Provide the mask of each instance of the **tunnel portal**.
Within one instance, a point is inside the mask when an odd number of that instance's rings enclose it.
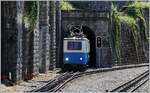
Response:
[[[82,25],[83,27],[83,33],[86,35],[90,42],[90,50],[91,50],[90,54],[90,58],[89,67],[98,67],[96,68],[103,67],[110,67],[112,64],[112,58],[110,38],[111,38],[110,31],[111,30],[109,24],[110,26],[109,12],[104,11],[102,12],[88,11],[84,11],[77,10],[73,11],[62,11],[62,39],[68,35],[69,34],[68,27],[70,25]],[[60,58],[62,59],[61,63],[59,64],[62,65],[63,63],[63,51],[61,51],[62,55]],[[62,44],[63,46],[63,42],[62,40]]]

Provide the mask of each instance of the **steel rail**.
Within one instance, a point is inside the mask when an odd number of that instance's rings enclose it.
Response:
[[[59,85],[55,87],[54,89],[51,89],[49,92],[57,92],[57,91],[61,91],[61,88],[64,87],[67,83],[75,79],[84,76],[84,75],[90,75],[90,74],[94,74],[92,70],[91,73],[90,72],[79,73],[75,74],[73,76],[64,81],[66,81]],[[147,75],[148,72],[146,71],[140,75],[142,78],[139,79],[139,78],[137,79],[140,80],[143,79],[144,76],[145,76],[145,73]],[[139,76],[138,76],[139,77]],[[137,78],[137,77],[136,77]],[[135,78],[134,79],[135,79]],[[122,91],[121,91],[122,92]]]
[[[70,75],[74,72],[66,72],[56,77],[54,78],[56,79],[51,80],[45,85],[42,86],[28,92],[43,92],[47,91],[52,88],[54,87],[59,83],[63,81],[64,78],[64,80],[70,76],[68,75]]]
[[[141,83],[131,90],[130,92],[134,92],[135,91],[139,88],[144,84],[147,82],[148,82],[149,78],[148,76],[147,79],[146,79]]]
[[[83,76],[86,75],[95,74],[97,72],[93,71],[88,71],[90,72],[78,72],[74,74],[69,78],[62,83],[61,83],[57,86],[50,90],[48,91],[50,92],[54,92],[61,91],[62,86],[63,87],[69,82],[73,80]]]
[[[74,74],[69,78],[62,83],[58,85],[52,89],[47,92],[56,92],[60,90],[61,90],[62,87],[72,80],[74,80],[77,75],[78,74],[80,73],[75,74],[77,73]]]
[[[59,75],[53,79],[49,81],[49,82],[42,86],[37,88],[30,91],[26,91],[29,92],[47,92],[45,91],[54,92],[59,91],[63,86],[69,82],[74,79],[85,75],[89,75],[103,72],[107,72],[112,71],[126,69],[131,68],[135,68],[139,67],[148,66],[148,64],[144,65],[142,63],[142,65],[124,66],[111,68],[107,68],[101,69],[102,68],[98,69],[90,70],[83,72],[66,72],[60,75]]]
[[[148,70],[143,73],[139,75],[133,79],[127,82],[112,90],[109,92],[125,92],[131,90],[132,92],[131,88],[137,84],[139,82],[145,78],[149,75],[149,70]],[[134,89],[133,88],[133,90],[134,90]]]

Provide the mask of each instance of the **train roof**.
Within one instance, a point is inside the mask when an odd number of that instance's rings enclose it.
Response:
[[[70,37],[72,38],[64,38],[64,40],[88,40],[88,39],[84,37],[82,38]]]

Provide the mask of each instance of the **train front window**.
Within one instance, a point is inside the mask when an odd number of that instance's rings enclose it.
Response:
[[[82,48],[82,43],[80,42],[68,42],[67,47],[68,50],[81,50]]]

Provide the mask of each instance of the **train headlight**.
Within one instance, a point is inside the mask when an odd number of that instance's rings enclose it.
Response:
[[[80,60],[83,60],[83,58],[80,58]]]
[[[65,58],[66,61],[69,61],[69,58]]]

